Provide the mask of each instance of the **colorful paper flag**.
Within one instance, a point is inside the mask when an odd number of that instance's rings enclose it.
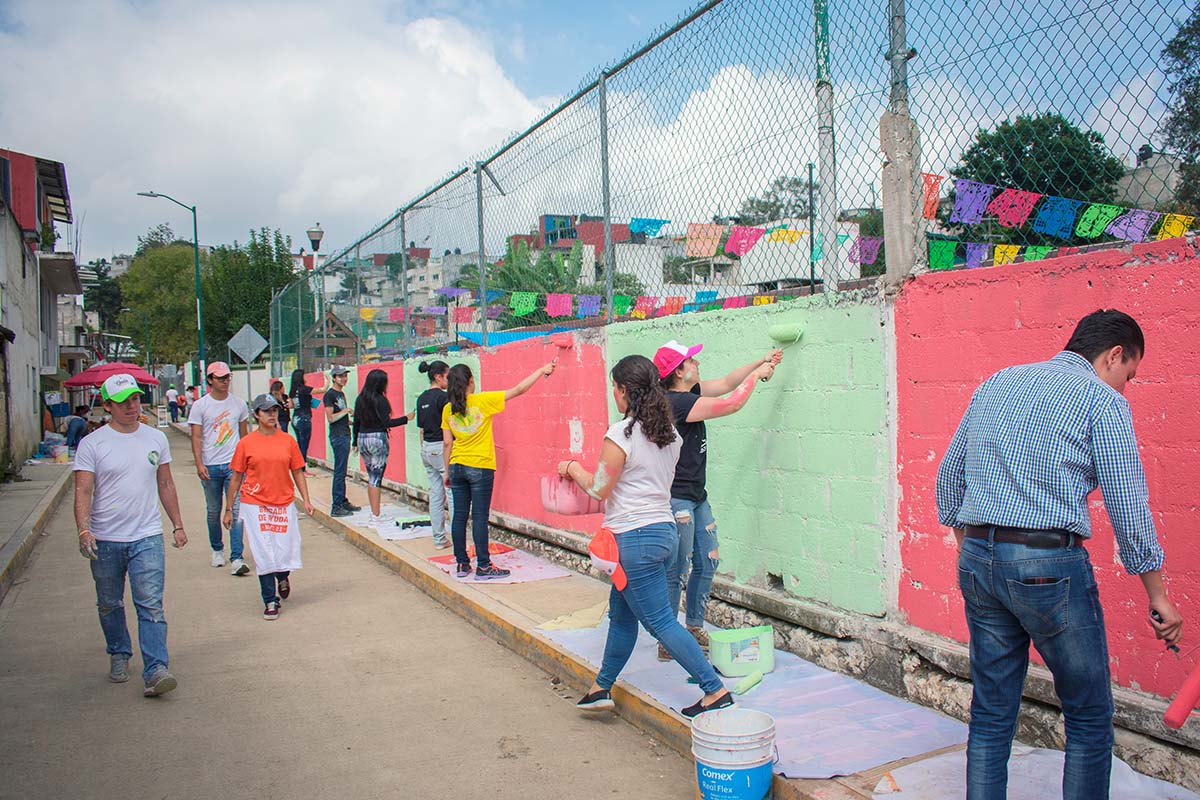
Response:
[[[971,269],[981,267],[983,262],[986,258],[990,245],[986,243],[966,243],[966,268]]]
[[[792,230],[784,228],[778,228],[767,233],[767,241],[772,242],[783,242],[793,244],[799,241],[804,234],[803,231]]]
[[[1106,232],[1115,237],[1132,242],[1140,242],[1145,240],[1150,230],[1162,215],[1158,212],[1140,209],[1132,209],[1116,219],[1106,228]]]
[[[641,218],[635,217],[630,220],[629,229],[631,234],[645,234],[649,236],[657,236],[663,227],[670,222],[664,219]]]
[[[873,265],[877,259],[879,250],[883,242],[883,237],[865,236],[860,236],[855,241],[850,250],[849,259],[850,263],[857,263],[865,265]]]
[[[447,313],[447,306],[428,306],[424,308],[424,313],[437,316],[443,316]]]
[[[1182,236],[1189,230],[1195,218],[1194,216],[1175,214],[1172,213],[1165,216],[1158,232],[1156,239],[1160,240]]]
[[[924,218],[932,220],[936,218],[940,202],[940,186],[945,176],[928,173],[922,173],[924,192],[924,207],[923,212]]]
[[[613,312],[614,316],[623,316],[628,313],[633,300],[632,296],[617,294],[613,296]]]
[[[655,309],[657,305],[657,296],[638,296],[633,310],[647,314],[652,313]]]
[[[405,308],[401,307],[394,307],[389,309],[389,321],[394,322],[403,322],[406,317]]]
[[[1075,227],[1075,219],[1080,207],[1084,204],[1082,200],[1076,200],[1050,195],[1042,205],[1034,222],[1033,231],[1066,239],[1071,237]]]
[[[1024,252],[1024,262],[1031,262],[1045,259],[1053,248],[1050,246],[1027,246]]]
[[[453,319],[455,323],[462,324],[471,324],[474,320],[474,314],[475,308],[470,306],[458,306],[453,309]]]
[[[545,310],[550,317],[556,317],[571,316],[573,301],[572,295],[564,293],[551,293],[546,296]]]
[[[819,262],[823,259],[823,234],[815,234],[812,241],[811,259],[814,263]]]
[[[658,310],[656,315],[660,316],[679,314],[686,300],[684,296],[669,296],[664,299],[663,305]]]
[[[507,307],[506,306],[497,304],[496,305],[487,306],[486,315],[488,319],[497,319],[504,313]]]
[[[1042,196],[1040,193],[1025,191],[1013,188],[1006,188],[989,203],[986,210],[987,214],[996,216],[1000,225],[1009,228],[1016,228],[1025,224],[1032,212],[1035,205]]]
[[[437,294],[448,297],[456,298],[469,293],[470,290],[462,288],[446,286],[447,287],[441,287],[436,290]]]
[[[414,325],[414,329],[417,335],[422,336],[433,336],[436,330],[436,320],[427,317],[415,320]]]
[[[694,302],[698,304],[703,304],[711,302],[717,298],[718,292],[714,290],[708,290],[704,291],[697,291],[695,295]]]
[[[996,244],[994,254],[994,265],[1004,265],[1013,263],[1020,251],[1020,246],[1012,244]]]
[[[840,246],[846,243],[851,238],[850,234],[846,233],[837,233],[836,236],[837,245]]]
[[[685,256],[702,258],[714,256],[723,234],[723,226],[712,224],[688,223],[685,251]]]
[[[956,179],[955,184],[955,206],[949,220],[951,223],[976,224],[980,223],[991,198],[997,187],[996,185],[962,179]]]
[[[765,233],[764,228],[735,225],[732,229],[725,248],[726,252],[740,257],[748,253]]]
[[[1086,238],[1094,238],[1103,234],[1108,225],[1120,215],[1124,209],[1119,206],[1108,204],[1090,204],[1080,216],[1074,232],[1076,236]]]
[[[946,240],[938,239],[930,239],[928,243],[929,249],[929,264],[931,270],[949,270],[954,268],[954,259],[958,241],[953,239]]]
[[[725,299],[723,306],[724,309],[741,308],[745,308],[747,305],[747,300],[746,296],[739,296],[735,297],[730,297]]]
[[[485,302],[489,304],[496,300],[501,298],[504,296],[505,292],[501,290],[487,290],[487,296]]]
[[[578,306],[577,317],[582,318],[596,316],[600,315],[601,301],[602,299],[600,295],[590,294],[588,295],[580,295],[578,298]]]
[[[521,291],[519,292],[513,292],[510,298],[510,306],[513,311],[513,315],[518,317],[527,315],[533,312],[536,308],[537,293]]]
[[[359,315],[361,319],[368,322],[373,321],[379,309],[366,307],[359,308]]]

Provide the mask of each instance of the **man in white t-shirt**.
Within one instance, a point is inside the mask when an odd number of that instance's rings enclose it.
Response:
[[[168,391],[166,393],[171,421],[177,423],[179,409],[178,400],[179,394],[174,385],[170,384]]]
[[[249,413],[245,402],[230,394],[231,370],[225,362],[213,362],[208,366],[206,378],[208,393],[192,404],[188,417],[191,433],[191,446],[206,499],[208,531],[212,550],[212,567],[222,567],[225,563],[222,525],[222,504],[231,475],[229,466],[240,438],[247,435]],[[239,519],[230,530],[231,574],[241,576],[250,572],[243,560],[243,529]],[[236,498],[232,509],[234,520],[238,519],[238,505]]]
[[[171,453],[164,433],[139,423],[141,391],[129,374],[117,374],[105,380],[101,392],[104,407],[112,421],[80,441],[74,464],[75,490],[74,512],[79,532],[80,554],[89,559],[96,588],[99,617],[110,658],[109,680],[120,683],[129,680],[128,663],[133,653],[124,613],[125,578],[128,574],[132,597],[136,608],[146,697],[157,696],[177,688],[176,678],[168,671],[167,626],[162,606],[165,571],[162,521],[158,506],[160,501],[173,525],[173,545],[179,549],[188,543],[170,468]]]

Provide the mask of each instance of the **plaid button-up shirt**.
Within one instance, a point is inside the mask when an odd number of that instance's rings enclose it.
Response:
[[[1115,532],[1120,558],[1131,575],[1161,569],[1163,558],[1149,506],[1147,489],[1127,399],[1100,379],[1089,361],[1076,353],[1063,351],[1049,361],[1007,368],[996,373],[976,390],[938,470],[936,493],[939,521],[946,526],[995,525],[1032,529],[1063,529],[1087,538],[1092,534],[1086,496],[1099,486]]]

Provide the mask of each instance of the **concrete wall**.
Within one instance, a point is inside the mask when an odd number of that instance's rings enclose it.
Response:
[[[1148,351],[1126,393],[1133,412],[1156,525],[1166,553],[1165,573],[1169,590],[1187,620],[1200,615],[1200,550],[1193,545],[1200,471],[1196,456],[1200,445],[1200,279],[1200,256],[1183,238],[1145,245],[1009,267],[921,275],[906,286],[895,306],[897,362],[899,531],[903,569],[899,589],[899,609],[910,624],[962,641],[967,639],[951,532],[937,524],[934,491],[935,474],[945,449],[976,385],[1002,366],[1050,358],[1063,347],[1080,317],[1099,308],[1119,308],[1136,317],[1145,332]],[[1094,539],[1088,545],[1105,609],[1114,682],[1169,697],[1181,683],[1191,662],[1165,656],[1146,620],[1146,598],[1138,578],[1127,575],[1115,555],[1113,533],[1098,492],[1091,501]]]
[[[42,354],[39,314],[40,292],[39,269],[36,257],[25,245],[11,209],[4,209],[0,214],[0,324],[16,334],[13,343],[3,343],[8,364],[8,416],[10,453],[6,455],[18,465],[33,453],[41,439],[40,369]]]

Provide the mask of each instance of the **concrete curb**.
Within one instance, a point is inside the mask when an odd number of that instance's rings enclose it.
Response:
[[[525,627],[515,612],[460,583],[428,563],[388,549],[351,526],[321,510],[315,509],[314,519],[346,541],[397,573],[423,592],[523,658],[582,692],[590,685],[594,677],[594,667],[548,639]],[[691,758],[691,735],[689,723],[642,692],[620,681],[611,692],[619,714],[634,726],[658,739],[687,758]],[[788,780],[776,774],[773,781],[773,796],[778,800],[869,800],[871,795],[836,779],[824,780]]]
[[[45,492],[11,538],[0,551],[0,603],[2,603],[21,569],[29,557],[56,506],[60,503],[72,481],[72,470],[66,469],[53,485]]]

